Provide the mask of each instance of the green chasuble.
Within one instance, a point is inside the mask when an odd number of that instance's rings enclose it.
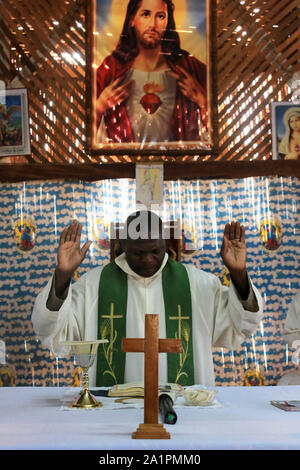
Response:
[[[126,316],[128,291],[127,274],[122,271],[114,261],[103,267],[100,277],[99,288],[98,339],[108,339],[109,343],[100,344],[98,349],[97,364],[97,373],[96,386],[111,386],[124,383],[125,361],[126,353],[121,351],[121,340],[126,337]],[[168,382],[184,385],[194,385],[194,372],[192,326],[192,308],[190,286],[187,271],[183,265],[169,258],[162,272],[162,284],[165,308],[166,330],[166,338],[172,339],[176,338],[182,341],[182,353],[171,353],[167,355],[168,373]]]

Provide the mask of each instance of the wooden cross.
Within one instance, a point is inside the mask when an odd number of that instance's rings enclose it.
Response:
[[[178,305],[178,316],[170,317],[168,318],[171,320],[177,320],[178,322],[178,336],[180,340],[181,338],[181,322],[184,320],[189,320],[189,317],[182,316],[181,313],[181,307],[182,306]],[[180,366],[182,366],[182,353],[180,353]]]
[[[113,320],[116,318],[121,318],[124,316],[122,315],[115,315],[114,317],[114,305],[112,302],[110,305],[110,314],[108,315],[102,315],[102,318],[106,318],[110,319],[110,342],[109,344],[111,345],[110,354],[110,363],[112,363],[113,347],[112,348],[113,340],[113,333],[114,335],[113,326]]]
[[[170,435],[165,429],[163,425],[158,423],[159,409],[158,378],[158,365],[159,359],[158,354],[161,352],[173,353],[182,351],[181,339],[159,339],[158,318],[158,314],[145,314],[145,338],[122,338],[122,352],[144,352],[144,423],[140,425],[136,432],[132,433],[132,438],[141,439],[169,439]]]

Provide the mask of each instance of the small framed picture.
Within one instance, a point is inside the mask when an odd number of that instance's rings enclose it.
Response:
[[[287,160],[292,159],[300,159],[300,103],[286,102],[272,102],[272,145],[273,159]]]
[[[0,156],[13,156],[26,155],[31,154],[29,126],[27,89],[0,89]]]
[[[136,205],[143,205],[149,208],[153,205],[158,205],[162,204],[163,200],[163,164],[136,164]]]

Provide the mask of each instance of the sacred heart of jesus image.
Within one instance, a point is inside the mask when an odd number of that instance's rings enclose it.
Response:
[[[149,83],[144,86],[143,89],[146,94],[141,98],[140,103],[148,114],[152,114],[155,113],[162,103],[159,97],[156,93],[160,93],[163,91],[161,85],[157,84],[153,82],[154,83]]]

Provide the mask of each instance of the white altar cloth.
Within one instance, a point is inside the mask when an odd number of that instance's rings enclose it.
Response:
[[[63,411],[62,398],[70,388],[42,387],[0,387],[0,450],[110,450],[116,449],[155,450],[210,450],[214,449],[225,450],[300,450],[300,412],[286,412],[271,405],[269,400],[291,400],[300,399],[300,386],[270,386],[268,387],[216,387],[218,400],[222,406],[210,408],[180,407],[176,410],[178,418],[176,425],[164,425],[172,438],[168,440],[132,440],[131,435],[143,421],[143,409],[129,408],[115,410],[103,408],[95,410],[75,410]]]

